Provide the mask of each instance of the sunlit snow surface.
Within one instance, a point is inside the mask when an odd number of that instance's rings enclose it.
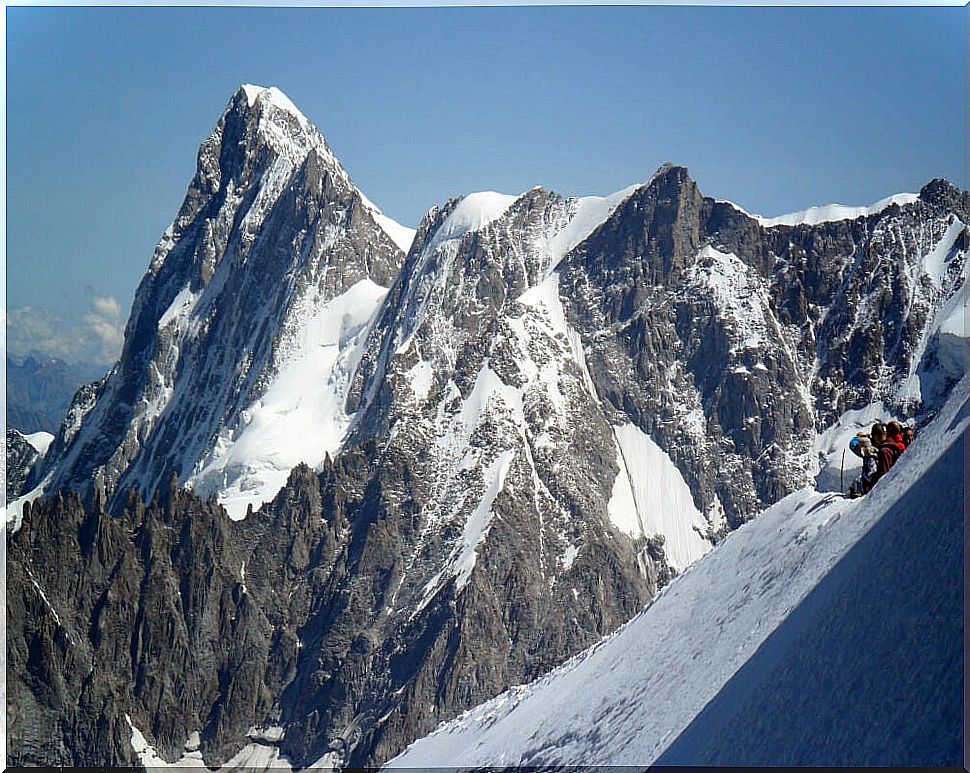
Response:
[[[865,725],[825,735],[820,724],[839,714],[837,695],[827,696],[831,705],[813,707],[804,694],[789,697],[805,714],[789,718],[813,751],[780,760],[787,764],[835,764],[857,756],[855,749],[839,747],[839,739],[862,733],[860,745],[882,764],[893,764],[866,745],[876,738],[888,749],[900,735],[922,732],[921,716],[932,722],[953,720],[947,713],[941,720],[920,690],[939,689],[959,704],[960,686],[947,692],[943,674],[952,677],[949,658],[959,657],[960,636],[952,653],[941,644],[940,661],[904,665],[900,680],[924,673],[928,684],[910,683],[915,694],[886,695],[882,674],[852,674],[852,657],[868,649],[893,649],[894,643],[880,641],[880,621],[870,619],[867,632],[843,622],[876,603],[890,615],[932,611],[936,597],[960,599],[960,575],[941,588],[920,588],[920,577],[902,577],[912,567],[934,569],[933,550],[952,550],[954,546],[926,544],[948,517],[961,530],[962,435],[970,425],[970,379],[965,378],[953,391],[944,409],[868,496],[854,501],[808,489],[793,493],[733,533],[661,592],[646,610],[608,638],[531,685],[517,687],[447,723],[389,763],[389,767],[457,767],[529,765],[646,765],[658,760],[746,663],[769,664],[784,658],[805,659],[817,671],[793,675],[810,695],[813,678],[835,691],[841,679],[856,681],[851,689],[864,691],[852,700],[865,702],[883,724],[869,728]],[[810,644],[788,633],[796,621],[808,633],[826,632],[842,649],[802,653]],[[738,727],[756,719],[743,713],[759,699],[785,701],[765,690],[725,709]],[[751,746],[770,750],[783,747],[783,739],[750,739]],[[690,763],[690,749],[679,748],[673,763]],[[798,618],[759,650],[795,610]],[[743,734],[728,747],[740,755],[749,736]],[[874,564],[885,568],[885,576],[858,573],[859,566],[872,573]],[[918,710],[892,709],[894,701],[904,701]],[[714,748],[725,735],[714,735],[703,743]],[[908,635],[925,638],[933,633],[921,628]],[[840,625],[855,638],[839,641]],[[826,577],[838,565],[839,584]],[[862,583],[867,595],[852,592]],[[715,755],[718,764],[735,764]],[[816,712],[825,719],[812,723]],[[760,722],[781,722],[777,716]]]
[[[6,508],[6,523],[10,533],[14,533],[18,531],[22,524],[24,506],[33,502],[43,496],[49,486],[52,476],[49,472],[41,482],[30,491],[22,496],[7,503]]]
[[[861,217],[877,214],[893,204],[901,206],[913,203],[919,199],[918,194],[908,193],[900,193],[885,198],[869,206],[849,206],[838,204],[833,204],[817,206],[800,211],[770,218],[752,214],[750,216],[755,218],[763,227],[807,225],[816,225],[821,223],[855,219]]]
[[[352,420],[343,410],[349,382],[359,360],[367,329],[388,290],[368,280],[362,280],[337,297],[319,307],[308,298],[307,315],[301,319],[302,328],[289,341],[290,354],[282,359],[282,366],[259,400],[245,409],[240,426],[222,433],[215,448],[200,464],[201,468],[186,484],[202,496],[215,494],[233,519],[244,517],[250,504],[255,509],[272,499],[285,483],[293,467],[302,462],[315,466],[323,462],[326,454],[335,455]]]
[[[54,439],[54,435],[45,431],[40,431],[25,435],[25,440],[37,451],[40,456],[44,456],[49,448]]]
[[[705,289],[710,293],[722,320],[727,324],[732,336],[732,353],[747,349],[768,349],[768,323],[766,311],[771,308],[763,283],[754,271],[735,254],[721,252],[710,246],[706,246],[699,251],[696,263],[687,271],[687,277],[690,282]]]
[[[408,253],[415,237],[416,230],[402,225],[385,214],[362,192],[357,190],[364,204],[371,212],[378,224],[404,253]]]
[[[250,736],[255,742],[246,745],[221,767],[209,769],[222,773],[254,773],[267,770],[278,771],[291,771],[292,767],[287,759],[281,756],[275,743],[282,736],[282,728],[271,728],[279,733],[265,733],[251,732]],[[199,749],[199,732],[191,733],[184,752],[179,760],[169,763],[159,756],[154,748],[126,713],[125,718],[131,731],[130,743],[142,766],[150,773],[157,771],[202,768],[208,769]]]
[[[618,450],[618,465],[620,470],[616,478],[608,509],[612,522],[623,531],[633,536],[649,536],[661,534],[665,537],[664,549],[669,562],[676,569],[683,570],[711,548],[711,543],[702,535],[710,526],[694,504],[691,492],[680,472],[666,453],[645,433],[632,423],[613,428]]]
[[[970,279],[964,266],[963,285],[947,302],[937,315],[938,325],[936,329],[939,339],[938,357],[941,366],[948,375],[956,377],[970,369],[970,337],[968,329],[968,306],[970,306]],[[933,254],[939,255],[942,263],[945,253],[938,248]],[[941,266],[937,275],[941,275],[945,269]],[[948,250],[952,248],[952,242],[947,246]],[[955,224],[963,225],[958,219]]]
[[[242,88],[246,95],[249,106],[253,106],[259,98],[264,98],[269,100],[272,104],[304,121],[307,120],[303,114],[285,94],[281,90],[276,87],[266,87],[250,84],[242,84]]]
[[[467,233],[480,230],[501,217],[515,201],[519,197],[490,191],[470,193],[461,199],[436,232],[428,251],[434,251],[442,242],[453,239],[459,239]]]
[[[575,213],[565,228],[548,242],[547,251],[550,256],[550,269],[554,268],[562,257],[588,237],[592,232],[609,218],[619,205],[631,196],[643,184],[636,184],[605,197],[591,196],[577,198]]]

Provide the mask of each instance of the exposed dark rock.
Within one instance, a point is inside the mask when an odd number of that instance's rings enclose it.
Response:
[[[5,459],[6,473],[6,492],[8,499],[16,498],[25,492],[25,486],[33,467],[41,456],[37,450],[22,433],[14,429],[8,429],[6,433]]]
[[[366,452],[346,454],[323,477],[299,466],[273,504],[256,516],[233,524],[221,508],[174,487],[146,508],[135,494],[119,517],[85,507],[75,494],[43,500],[26,514],[23,527],[8,539],[8,750],[12,765],[135,765],[126,713],[166,759],[178,759],[191,730],[200,731],[204,756],[211,765],[224,762],[238,750],[250,727],[278,723],[288,727],[281,747],[294,763],[308,764],[324,754],[331,734],[362,711],[372,718],[354,758],[361,764],[383,760],[438,723],[516,683],[530,680],[599,639],[637,611],[655,589],[638,571],[631,549],[602,532],[596,547],[553,586],[533,557],[536,528],[518,517],[514,501],[500,497],[491,545],[462,594],[448,581],[422,610],[409,614],[393,601],[419,532],[416,521],[421,492],[403,457],[385,457],[375,472]]]

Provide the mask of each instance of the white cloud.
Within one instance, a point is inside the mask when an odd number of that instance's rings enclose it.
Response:
[[[30,351],[76,363],[111,364],[118,358],[123,340],[124,323],[121,318],[121,307],[116,299],[110,296],[93,298],[90,312],[82,315],[80,319],[66,319],[53,312],[29,306],[11,309],[6,316],[7,349],[13,356],[26,356]]]
[[[103,317],[111,319],[118,319],[121,315],[121,307],[119,303],[114,297],[109,296],[107,297],[96,297],[93,301],[93,305],[95,312]]]
[[[100,342],[105,352],[113,352],[112,360],[120,351],[123,338],[123,328],[117,320],[109,320],[95,314],[88,314],[84,316],[85,332],[89,333],[95,340]]]

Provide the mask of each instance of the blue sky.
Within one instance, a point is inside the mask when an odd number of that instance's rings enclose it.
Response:
[[[730,199],[750,211],[772,216],[822,203],[866,204],[942,175],[964,188],[964,8],[597,7],[495,8],[7,8],[7,280],[8,348],[16,354],[34,340],[42,350],[88,359],[113,357],[134,292],[158,239],[175,214],[194,171],[196,152],[240,83],[277,85],[315,122],[362,191],[391,216],[414,227],[426,210],[454,195],[486,189],[517,193],[539,184],[567,195],[609,193],[644,180],[666,160],[686,165],[706,195]]]

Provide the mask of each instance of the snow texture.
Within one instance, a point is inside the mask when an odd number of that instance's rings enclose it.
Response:
[[[869,495],[856,501],[807,489],[791,494],[736,531],[664,589],[646,610],[605,640],[534,683],[515,688],[445,724],[387,764],[399,768],[505,766],[696,764],[741,765],[958,765],[962,759],[962,539],[961,488],[965,433],[970,425],[970,377],[954,387],[946,406]]]
[[[916,202],[919,198],[918,194],[908,193],[901,193],[887,197],[869,206],[849,206],[838,204],[832,204],[812,207],[808,209],[771,218],[766,218],[759,215],[749,215],[758,221],[763,227],[809,225],[816,225],[821,223],[855,219],[880,213],[890,206],[895,205],[902,206]],[[739,206],[731,204],[742,211]]]
[[[565,254],[582,242],[610,217],[617,207],[643,185],[637,184],[605,197],[588,196],[575,199],[575,211],[568,224],[549,241],[546,247],[546,252],[550,257],[548,269],[553,269]]]
[[[265,87],[249,84],[242,84],[242,88],[246,95],[248,103],[250,107],[254,106],[258,100],[263,99],[276,107],[289,113],[298,118],[302,122],[309,123],[307,119],[295,105],[281,90],[276,87]]]
[[[691,492],[680,472],[666,453],[646,434],[632,423],[614,428],[618,454],[617,459],[619,469],[608,508],[611,520],[618,528],[634,537],[662,534],[665,539],[664,549],[669,563],[678,570],[683,570],[711,548],[710,542],[700,535],[710,527],[695,505]]]
[[[406,255],[409,251],[416,234],[416,230],[402,225],[382,212],[371,200],[358,189],[358,193],[363,203],[371,212],[379,226]]]
[[[483,473],[487,488],[475,510],[466,521],[463,531],[459,556],[455,564],[458,570],[457,579],[457,588],[464,587],[470,577],[477,558],[476,549],[486,537],[492,518],[492,506],[497,496],[504,488],[506,476],[515,453],[513,450],[505,450],[499,456]]]
[[[8,503],[6,507],[6,524],[8,529],[8,533],[16,533],[20,528],[22,524],[24,505],[33,502],[44,495],[52,479],[52,473],[49,473],[39,484],[30,491],[18,498]]]
[[[192,292],[189,286],[185,286],[180,291],[167,309],[159,319],[157,326],[158,330],[162,330],[174,322],[178,324],[180,329],[184,329],[185,321],[190,318],[195,307],[202,294],[201,292]]]
[[[54,439],[54,435],[48,432],[43,431],[39,431],[25,436],[26,440],[43,458]]]
[[[302,462],[319,467],[327,454],[336,455],[352,419],[343,411],[349,382],[361,355],[360,349],[369,326],[387,291],[367,278],[323,305],[314,298],[307,298],[305,313],[296,315],[302,326],[288,341],[289,352],[279,352],[282,365],[261,397],[243,411],[240,426],[222,433],[213,451],[200,462],[200,468],[185,484],[202,496],[216,495],[233,520],[244,518],[250,505],[255,509],[272,499],[284,485],[293,467]]]
[[[937,316],[940,321],[935,331],[938,338],[938,346],[937,355],[942,369],[952,378],[959,378],[970,369],[970,329],[968,329],[968,305],[970,305],[970,281],[967,276],[967,270],[965,265],[962,286],[947,302]]]
[[[374,213],[376,221],[381,228],[404,253],[408,252],[416,234],[416,230],[402,225],[388,216],[378,210]]]
[[[489,191],[470,193],[463,197],[436,232],[434,239],[428,249],[431,253],[444,242],[455,239],[459,239],[468,233],[480,230],[501,217],[519,197]]]
[[[222,766],[214,770],[218,773],[232,773],[236,771],[254,773],[267,770],[284,771],[291,771],[292,767],[287,759],[281,756],[276,744],[282,736],[282,728],[268,728],[264,731],[255,727],[249,734],[253,742],[244,747]],[[125,718],[131,730],[130,743],[141,764],[148,772],[194,768],[213,770],[207,767],[199,750],[199,733],[195,730],[188,737],[182,757],[171,764],[158,755],[153,745],[148,742],[144,735],[133,723],[130,716],[126,714]]]
[[[723,253],[710,246],[706,246],[699,251],[696,263],[688,270],[688,279],[694,284],[708,289],[722,319],[728,323],[733,333],[734,341],[731,351],[736,353],[746,349],[755,349],[763,351],[769,348],[768,323],[765,310],[769,308],[768,298],[761,283],[744,261],[732,253]]]

